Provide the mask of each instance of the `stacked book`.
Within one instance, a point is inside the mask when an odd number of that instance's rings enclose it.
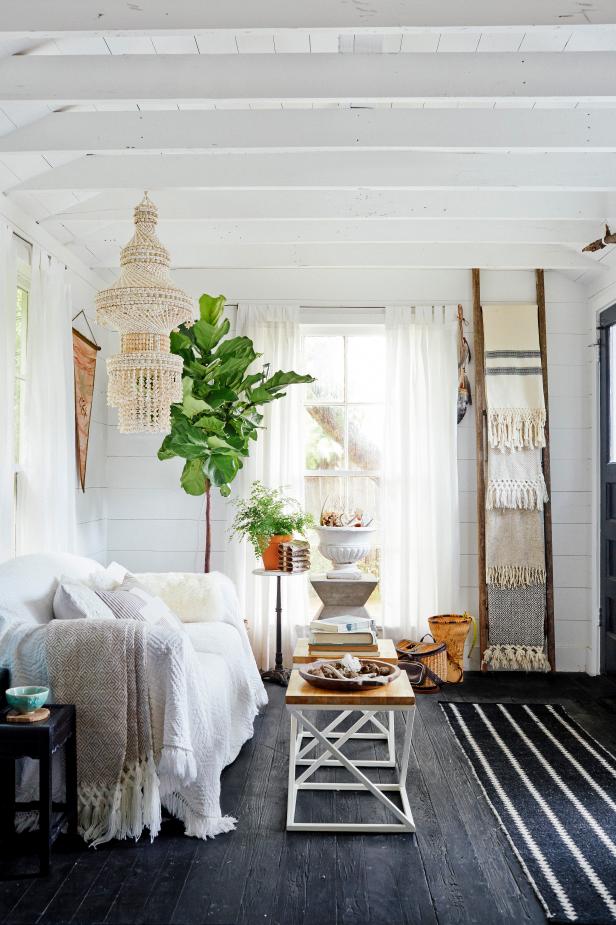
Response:
[[[375,622],[369,618],[343,615],[312,621],[310,625],[309,654],[322,654],[326,652],[341,655],[347,652],[359,654],[378,654],[378,643]]]
[[[279,543],[279,570],[286,572],[302,572],[310,569],[310,547],[308,541],[296,540]]]

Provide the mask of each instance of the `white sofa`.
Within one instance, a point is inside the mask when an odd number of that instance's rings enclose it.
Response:
[[[207,772],[212,787],[218,789],[221,769],[235,759],[242,745],[252,734],[252,724],[257,711],[267,703],[267,697],[252,653],[233,584],[228,578],[220,573],[205,575],[168,573],[137,576],[151,592],[160,596],[183,619],[184,627],[196,653],[198,686],[207,715],[207,725],[211,731],[207,752],[216,756]],[[59,581],[63,576],[85,581],[95,572],[104,572],[103,567],[93,560],[67,555],[33,555],[15,558],[0,565],[0,667],[9,668],[11,685],[49,684],[45,661],[45,636],[47,625],[53,618],[53,599]],[[14,632],[16,620],[21,625],[18,634]]]

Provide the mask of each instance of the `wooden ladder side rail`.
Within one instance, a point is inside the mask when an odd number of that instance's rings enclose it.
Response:
[[[546,600],[545,633],[547,640],[547,653],[551,671],[556,671],[555,656],[554,606],[553,561],[552,523],[550,452],[547,344],[547,335],[544,269],[536,269],[535,274],[538,315],[539,340],[543,378],[543,388],[546,413],[545,436],[545,445],[542,450],[542,467],[549,501],[544,505],[544,533],[546,576]]]
[[[475,412],[476,440],[477,494],[478,564],[478,605],[480,661],[482,670],[486,670],[483,664],[483,657],[488,641],[488,624],[486,568],[485,515],[486,481],[486,429],[484,337],[480,292],[480,270],[475,267],[472,272],[473,330],[475,382],[473,403]]]

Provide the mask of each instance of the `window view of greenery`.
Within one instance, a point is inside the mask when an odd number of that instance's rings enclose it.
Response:
[[[317,380],[306,389],[305,412],[305,484],[307,508],[318,523],[322,509],[351,511],[361,510],[367,519],[373,518],[377,526],[379,522],[379,487],[382,459],[384,409],[385,349],[384,336],[372,332],[366,335],[360,334],[305,335],[304,340],[304,365]],[[326,572],[332,565],[318,553],[316,533],[311,536],[312,573]],[[357,565],[364,571],[379,575],[379,539],[377,534],[375,548],[367,558]]]
[[[28,313],[28,290],[18,286],[16,306],[15,351],[14,413],[14,463],[19,465],[23,457],[23,412],[26,366],[26,352]]]

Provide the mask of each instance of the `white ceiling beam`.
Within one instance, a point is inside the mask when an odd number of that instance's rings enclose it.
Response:
[[[0,60],[0,101],[42,101],[58,105],[102,101],[178,101],[210,100],[219,101],[323,100],[402,101],[412,99],[484,99],[503,98],[616,100],[616,52],[573,53],[565,54],[536,53],[484,54],[446,53],[436,55],[286,54],[208,55],[16,55]]]
[[[148,34],[152,32],[172,32],[227,29],[271,30],[276,29],[350,29],[416,29],[452,27],[520,27],[533,25],[550,27],[615,23],[616,16],[612,0],[592,0],[586,3],[570,0],[518,0],[514,3],[495,3],[491,0],[439,0],[438,4],[430,0],[374,0],[370,3],[349,3],[344,0],[313,0],[309,3],[292,4],[285,0],[261,0],[257,3],[247,3],[243,0],[227,0],[223,3],[196,3],[192,0],[149,0],[144,4],[128,3],[123,0],[100,0],[95,4],[74,0],[29,0],[24,3],[3,3],[0,18],[0,30],[12,33],[40,34],[126,32]]]
[[[203,248],[231,244],[308,244],[369,243],[382,244],[421,243],[501,243],[582,245],[597,237],[603,226],[598,221],[554,221],[468,220],[452,218],[356,221],[286,221],[212,222],[205,219],[201,221],[168,222],[161,220],[160,235],[174,255],[193,247]],[[81,242],[93,248],[103,247],[121,249],[133,234],[133,226],[128,214],[125,221],[108,223],[95,220],[87,223],[56,220],[45,224],[50,229],[63,228]],[[609,219],[616,229],[616,222]]]
[[[181,155],[152,156],[148,155],[118,156],[90,155],[36,175],[14,186],[15,190],[50,190],[97,191],[123,189],[343,189],[481,189],[616,190],[616,159],[610,154],[491,154],[358,151],[329,153]]]
[[[584,220],[602,222],[608,216],[616,214],[616,194],[603,192],[503,191],[434,190],[430,191],[382,190],[327,191],[315,190],[161,190],[151,193],[158,207],[161,224],[189,221],[199,222],[204,219],[228,222],[258,222],[264,219],[287,221],[335,221],[348,219],[364,221],[449,218],[453,219]],[[69,221],[73,227],[78,223],[123,221],[132,215],[133,206],[141,199],[143,188],[136,187],[131,190],[105,192],[61,211],[54,205],[55,193],[36,193],[52,214],[48,220]]]
[[[555,269],[593,269],[596,263],[588,256],[562,246],[544,245],[512,244],[505,248],[500,244],[475,243],[467,244],[445,244],[437,243],[397,245],[363,244],[247,245],[220,245],[209,247],[205,253],[200,246],[192,246],[171,256],[174,268],[239,268],[270,269],[287,267],[408,268],[455,268],[479,266],[483,268],[505,268],[518,269],[538,266]],[[95,266],[117,267],[119,251],[115,248],[92,248],[99,258]]]
[[[0,153],[32,153],[63,154],[79,152],[98,153],[204,153],[221,151],[352,150],[370,149],[381,150],[486,151],[616,151],[616,120],[612,111],[604,109],[506,110],[449,110],[445,118],[441,109],[359,109],[342,111],[326,110],[58,112],[19,128],[0,138]]]

